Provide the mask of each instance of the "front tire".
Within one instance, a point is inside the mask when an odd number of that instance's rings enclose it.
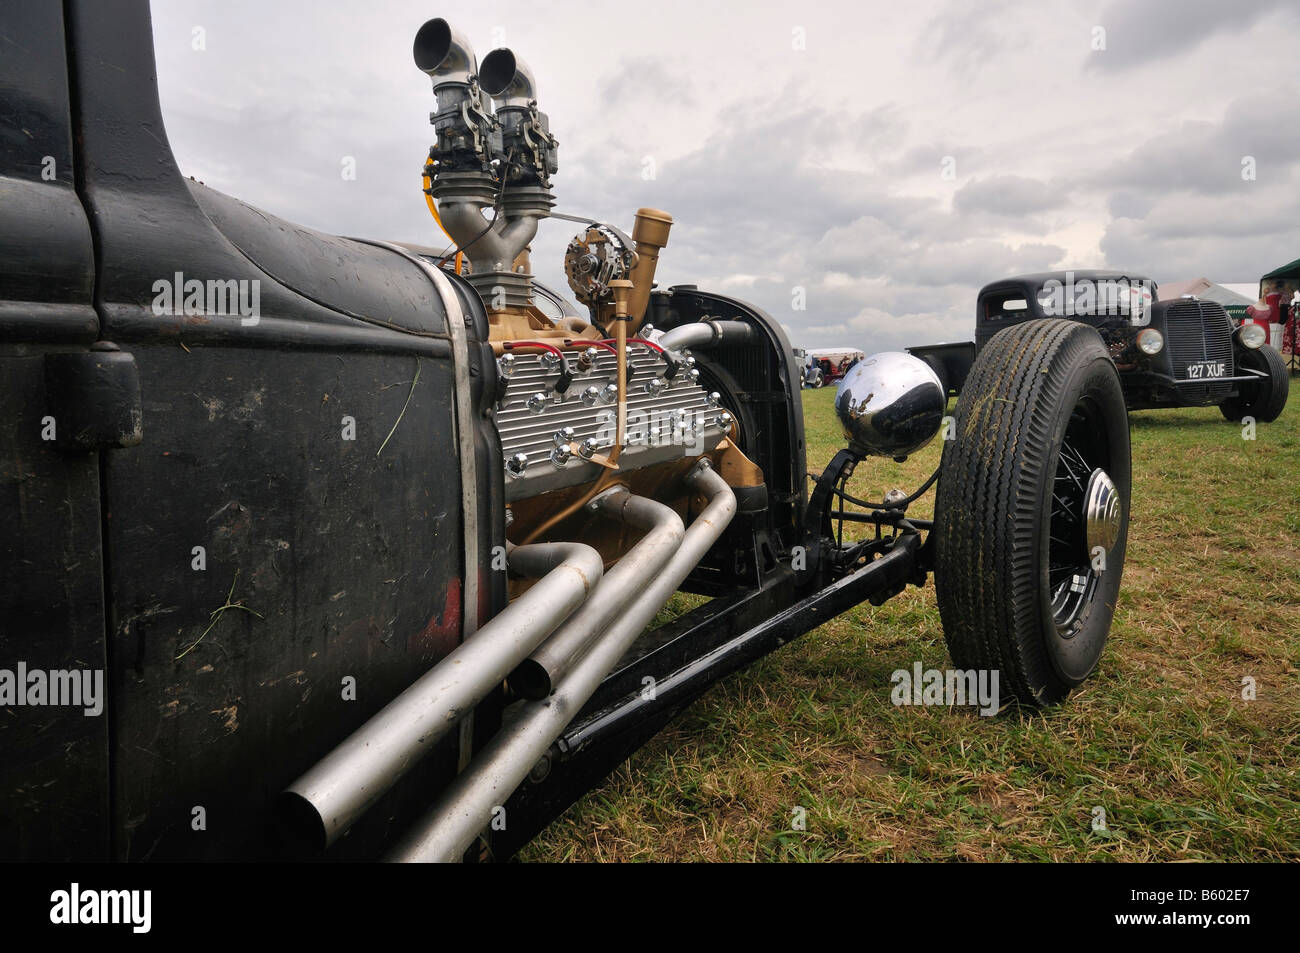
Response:
[[[1287,402],[1289,389],[1289,372],[1284,359],[1278,351],[1266,343],[1257,349],[1243,351],[1237,362],[1239,366],[1266,373],[1267,378],[1261,378],[1258,382],[1239,385],[1237,396],[1228,398],[1219,406],[1222,413],[1229,421],[1239,421],[1248,416],[1259,422],[1273,422],[1280,416]]]
[[[1131,470],[1128,417],[1118,374],[1099,333],[1084,324],[1061,320],[1039,320],[1016,325],[997,334],[980,353],[960,396],[952,429],[944,445],[935,512],[935,585],[945,636],[954,664],[963,669],[998,670],[1000,690],[1025,705],[1058,703],[1093,672],[1102,654],[1117,601],[1126,545]]]

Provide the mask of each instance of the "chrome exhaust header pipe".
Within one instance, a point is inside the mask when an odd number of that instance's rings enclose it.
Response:
[[[493,689],[525,657],[584,602],[603,575],[603,559],[594,548],[580,543],[559,542],[518,546],[508,555],[509,566],[523,576],[540,580],[352,734],[280,795],[276,808],[282,832],[296,842],[321,850],[339,837]]]
[[[500,731],[437,800],[429,813],[404,837],[385,859],[404,862],[457,862],[491,820],[493,809],[503,804],[546,753],[650,621],[718,539],[736,513],[736,497],[729,487],[704,459],[686,478],[692,489],[705,495],[709,503],[682,536],[663,569],[642,581],[641,593],[630,603],[613,603],[604,630],[546,700],[525,703],[518,717]],[[597,597],[606,589],[602,582]]]
[[[601,634],[613,615],[648,578],[661,571],[685,532],[680,519],[671,509],[654,501],[634,495],[619,487],[599,495],[588,504],[590,508],[607,516],[648,532],[605,576],[595,595],[558,631],[543,643],[544,654],[538,660],[537,653],[520,663],[508,676],[511,689],[526,698],[537,700],[549,696],[555,684],[588,645]]]
[[[648,535],[608,571],[596,593],[567,623],[510,673],[509,682],[512,690],[526,698],[536,700],[548,697],[561,678],[593,640],[599,637],[610,618],[611,610],[625,604],[630,594],[643,587],[646,579],[661,571],[671,553],[671,547],[652,544]],[[650,529],[671,524],[664,512],[673,512],[660,504],[624,491],[599,496],[590,505],[609,516],[635,526]],[[676,537],[683,533],[680,520],[674,514]]]

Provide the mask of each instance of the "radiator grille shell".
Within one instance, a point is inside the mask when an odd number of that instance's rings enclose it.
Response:
[[[1217,403],[1228,397],[1234,385],[1229,383],[1200,382],[1189,377],[1188,366],[1204,362],[1223,362],[1226,378],[1235,375],[1232,341],[1233,327],[1230,318],[1221,306],[1213,302],[1188,300],[1175,303],[1165,311],[1165,339],[1180,396],[1187,400]]]

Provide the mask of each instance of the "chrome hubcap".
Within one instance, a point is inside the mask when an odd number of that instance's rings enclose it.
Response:
[[[1097,468],[1091,473],[1085,496],[1084,514],[1088,552],[1092,555],[1099,546],[1107,556],[1118,540],[1122,522],[1122,504],[1115,484],[1103,469]]]

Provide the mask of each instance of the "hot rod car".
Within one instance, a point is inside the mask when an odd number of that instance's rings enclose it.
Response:
[[[847,445],[809,485],[798,366],[779,322],[752,304],[692,286],[654,288],[656,262],[669,244],[672,215],[643,207],[630,230],[581,216],[564,260],[571,289],[589,313],[569,314],[530,277],[529,243],[554,210],[558,148],[529,69],[506,48],[478,58],[443,19],[419,28],[412,52],[435,97],[425,193],[453,244],[444,252],[305,229],[183,176],[169,146],[157,98],[149,10],[144,0],[13,0],[5,5],[0,82],[0,644],[0,855],[7,859],[207,860],[245,858],[450,860],[507,857],[714,682],[860,602],[881,602],[933,574],[945,636],[957,667],[1000,673],[1004,705],[1056,704],[1094,671],[1106,640],[1122,576],[1131,490],[1128,426],[1121,381],[1102,333],[1076,320],[1031,320],[985,336],[972,367],[961,350],[871,354],[852,367],[835,395]],[[870,458],[912,455],[942,431],[942,464],[916,492],[851,496],[845,481]],[[657,629],[649,623],[678,589],[710,598]],[[933,520],[910,517],[907,506],[937,483]],[[964,381],[954,411],[935,365]]]
[[[1266,331],[1255,323],[1236,327],[1222,305],[1190,296],[1167,300],[1158,299],[1158,285],[1149,278],[1116,272],[1082,270],[1023,275],[992,282],[979,291],[976,318],[976,350],[1005,328],[1027,321],[1064,317],[1089,324],[1100,332],[1117,366],[1129,409],[1218,405],[1225,417],[1236,422],[1249,417],[1260,423],[1275,421],[1286,405],[1290,378],[1282,356],[1266,342]]]

